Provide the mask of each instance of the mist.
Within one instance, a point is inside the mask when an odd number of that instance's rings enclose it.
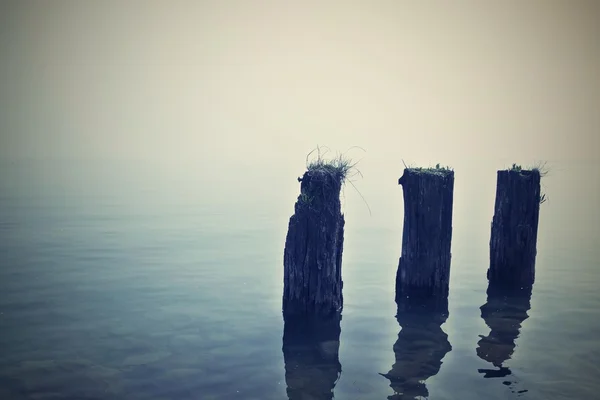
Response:
[[[556,1],[504,2],[496,4],[462,1],[451,6],[438,2],[313,3],[176,1],[172,2],[41,2],[5,1],[1,7],[2,92],[1,103],[2,158],[16,159],[145,160],[157,165],[238,166],[257,164],[272,167],[293,160],[303,164],[305,155],[317,145],[343,151],[352,146],[363,146],[368,157],[397,163],[401,158],[417,164],[454,163],[470,159],[532,162],[541,159],[598,159],[600,115],[597,111],[600,98],[600,4],[592,1],[567,2]]]

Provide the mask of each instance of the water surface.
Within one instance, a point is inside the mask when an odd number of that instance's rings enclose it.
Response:
[[[409,399],[427,395],[430,399],[593,398],[600,394],[599,342],[598,245],[600,167],[595,164],[555,162],[553,173],[543,180],[549,200],[541,207],[536,282],[532,292],[509,296],[488,295],[486,277],[496,168],[503,166],[489,162],[480,168],[456,167],[449,315],[396,316],[393,285],[400,249],[402,226],[402,193],[395,181],[402,171],[394,171],[376,181],[366,173],[378,169],[365,164],[365,179],[357,184],[373,210],[372,216],[352,188],[345,191],[346,223],[343,270],[345,304],[341,320],[327,322],[309,331],[306,324],[284,324],[280,311],[283,276],[282,256],[287,224],[298,190],[295,172],[248,168],[241,179],[204,174],[199,178],[163,176],[141,173],[145,169],[113,164],[52,166],[25,164],[4,164],[0,200],[0,395],[4,399],[298,399]]]

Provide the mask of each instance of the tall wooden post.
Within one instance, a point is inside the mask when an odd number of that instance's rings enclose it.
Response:
[[[415,304],[427,302],[448,301],[451,249],[453,195],[454,183],[454,171],[437,167],[428,169],[416,168],[406,168],[398,183],[403,186],[404,206],[404,218],[402,247],[396,279],[396,301],[399,305],[404,303],[403,299],[411,299]]]
[[[537,169],[529,170],[522,170],[514,165],[511,170],[501,170],[497,172],[497,185],[495,207],[491,230],[490,249],[490,266],[487,274],[490,285],[499,285],[511,288],[531,287],[535,279],[535,264],[540,202],[540,173]]]
[[[301,192],[295,205],[295,214],[290,218],[284,253],[284,278],[283,311],[284,315],[306,314],[315,315],[328,315],[341,311],[343,305],[342,288],[342,261],[344,218],[342,214],[339,196],[345,173],[333,167],[322,166],[317,168],[309,168],[301,179]]]

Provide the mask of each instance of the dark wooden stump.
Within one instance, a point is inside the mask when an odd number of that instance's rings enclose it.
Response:
[[[395,362],[389,372],[381,375],[390,380],[390,386],[395,394],[388,397],[389,400],[412,399],[428,398],[429,394],[425,381],[439,372],[444,357],[452,348],[447,335],[441,328],[448,316],[447,309],[446,311],[428,307],[415,308],[405,307],[399,307],[396,318],[401,327],[398,338],[393,347]]]
[[[417,304],[448,300],[451,251],[453,195],[454,181],[454,172],[447,169],[431,169],[407,168],[398,182],[403,186],[404,206],[404,219],[401,255],[396,278],[396,303],[403,304],[400,299],[407,298]]]
[[[511,288],[531,287],[535,279],[535,268],[536,248],[540,202],[540,174],[538,170],[527,170],[513,169],[498,171],[495,210],[492,223],[490,245],[490,265],[487,275],[490,284],[503,286]]]
[[[342,261],[344,218],[342,214],[339,196],[344,176],[336,171],[325,168],[308,169],[301,180],[301,192],[295,205],[295,214],[290,218],[284,253],[284,279],[283,310],[284,314],[291,315],[295,314],[326,315],[339,312],[343,306],[341,265]]]
[[[487,301],[481,308],[481,316],[490,329],[490,333],[486,336],[481,335],[476,352],[481,359],[491,363],[496,369],[478,369],[487,378],[503,378],[511,374],[510,369],[504,363],[512,357],[516,345],[515,342],[519,335],[522,323],[528,318],[532,289],[528,287],[521,289],[507,289],[490,285],[487,292]]]
[[[325,400],[334,399],[333,390],[341,374],[341,365],[339,361],[339,342],[341,330],[340,326],[341,316],[338,312],[326,317],[304,315],[284,318],[283,350],[285,369],[285,377],[287,388],[287,393],[289,400],[319,399]]]

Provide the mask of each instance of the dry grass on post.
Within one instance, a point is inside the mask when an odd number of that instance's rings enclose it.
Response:
[[[356,163],[344,154],[338,154],[331,158],[324,157],[330,150],[318,147],[306,157],[306,171],[302,177],[297,179],[301,182],[300,194],[296,202],[294,215],[290,218],[284,253],[284,283],[283,306],[284,316],[299,315],[331,315],[342,310],[343,305],[341,264],[344,237],[343,233],[345,222],[341,209],[340,193],[345,182],[352,183],[351,178],[361,172],[356,169]],[[316,158],[310,158],[316,151]]]

